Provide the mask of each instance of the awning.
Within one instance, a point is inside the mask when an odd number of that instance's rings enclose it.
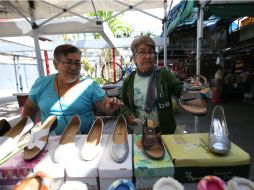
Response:
[[[6,21],[13,22],[10,19],[24,18],[30,26],[30,29],[25,31],[23,29],[17,30],[20,28],[16,25],[13,26],[17,32],[21,32],[22,36],[25,33],[30,36],[31,30],[34,38],[35,47],[37,56],[38,68],[40,76],[44,75],[42,60],[40,53],[40,49],[38,37],[42,31],[46,33],[50,31],[61,29],[61,34],[72,32],[74,33],[83,32],[85,31],[85,25],[83,25],[83,28],[75,30],[71,28],[73,25],[68,26],[60,28],[54,28],[54,25],[49,26],[56,18],[63,17],[67,17],[74,16],[84,20],[92,23],[99,27],[99,28],[106,23],[106,20],[102,20],[97,16],[94,20],[84,15],[87,13],[102,11],[113,11],[117,13],[107,20],[108,20],[117,16],[127,11],[135,10],[154,17],[158,19],[163,20],[163,18],[159,18],[154,15],[152,15],[146,10],[156,8],[162,8],[166,9],[167,6],[171,4],[173,0],[104,0],[83,0],[79,1],[73,0],[74,1],[66,0],[16,0],[9,0],[7,1],[0,1],[0,22]],[[112,36],[107,28],[104,27],[101,35],[107,42],[111,47],[115,47],[114,43],[112,40]],[[164,36],[164,48],[166,48],[166,36]],[[38,19],[47,19],[42,22],[38,22]],[[6,32],[1,25],[0,31]],[[12,27],[10,26],[6,29],[10,29]],[[43,26],[45,29],[44,31]]]

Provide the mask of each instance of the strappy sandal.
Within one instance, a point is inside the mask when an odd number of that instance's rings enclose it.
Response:
[[[23,156],[24,160],[30,160],[34,159],[43,151],[47,144],[49,136],[49,134],[56,126],[56,116],[49,116],[46,120],[42,125],[40,130],[32,134],[32,138],[31,139],[28,143],[26,147],[24,149],[24,154]]]
[[[155,128],[149,127],[148,128],[147,122],[147,118],[146,118],[143,124],[142,133],[142,141],[143,149],[145,153],[149,158],[157,160],[162,159],[164,156],[165,151],[162,143],[161,136],[161,131],[159,127],[153,127]]]
[[[179,100],[179,105],[186,111],[191,113],[195,115],[202,116],[206,114],[207,112],[207,104],[205,100],[202,97],[200,93],[187,93],[183,95],[182,95]]]

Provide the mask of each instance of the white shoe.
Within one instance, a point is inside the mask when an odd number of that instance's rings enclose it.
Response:
[[[94,122],[92,126],[84,143],[82,144],[80,154],[82,159],[88,161],[95,159],[99,154],[102,150],[101,144],[101,140],[104,126],[103,120],[101,118],[97,118]]]
[[[254,182],[250,180],[243,178],[236,177],[232,178],[231,180],[229,180],[227,184],[228,190],[254,190]]]
[[[184,189],[183,185],[178,182],[178,181],[171,177],[164,177],[160,178],[155,184],[154,183],[153,190],[184,190]]]
[[[21,137],[27,133],[34,127],[34,123],[33,122],[29,117],[25,116],[23,117],[22,117],[20,121],[8,131],[5,135],[0,138],[0,160],[4,158],[12,152],[18,145],[18,143]]]
[[[88,190],[88,188],[86,184],[79,181],[67,181],[61,186],[60,190]]]
[[[58,145],[57,146],[54,152],[54,161],[57,163],[68,163],[72,158],[75,153],[75,136],[78,131],[79,131],[81,122],[80,119],[79,115],[74,115],[69,122],[65,128]]]

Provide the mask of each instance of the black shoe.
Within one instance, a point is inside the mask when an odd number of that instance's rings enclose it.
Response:
[[[0,136],[2,136],[11,129],[11,127],[8,121],[4,119],[0,120]]]

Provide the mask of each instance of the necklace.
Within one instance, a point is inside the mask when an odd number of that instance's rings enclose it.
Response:
[[[62,108],[61,102],[60,98],[61,100],[60,94],[58,80],[58,74],[56,77],[57,82],[56,80],[56,84],[58,96],[58,100],[61,112],[62,112],[66,126],[67,124],[68,123]]]

